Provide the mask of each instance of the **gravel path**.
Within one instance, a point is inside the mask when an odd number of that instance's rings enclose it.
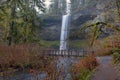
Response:
[[[93,75],[91,80],[120,80],[120,78],[119,74],[112,64],[111,63],[112,57],[111,56],[107,56],[105,57],[97,57],[97,59],[100,64],[97,69],[96,71]]]

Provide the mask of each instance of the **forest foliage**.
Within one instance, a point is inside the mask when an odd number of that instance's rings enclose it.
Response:
[[[42,21],[38,18],[36,7],[39,9],[39,12],[44,12],[45,8],[44,1],[42,0],[7,0],[3,0],[1,1],[0,2],[0,26],[2,30],[1,32],[3,36],[2,36],[4,41],[8,43],[8,45],[19,43],[29,42],[34,40],[36,39],[35,35],[36,37],[36,27],[37,29],[35,22],[36,20],[40,22]]]

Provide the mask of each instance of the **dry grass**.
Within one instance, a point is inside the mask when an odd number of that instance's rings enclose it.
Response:
[[[2,46],[1,44],[0,49],[0,70],[1,72],[7,70],[11,68],[14,69],[24,69],[28,68],[26,69],[30,68],[35,69],[44,68],[44,67],[49,65],[52,59],[53,58],[47,57],[49,56],[44,56],[39,53],[41,48],[37,45],[33,44],[25,44],[25,45],[9,46]]]
[[[96,40],[94,45],[93,48],[94,51],[96,55],[100,56],[104,56],[111,55],[113,54],[113,50],[116,48],[120,48],[120,35],[113,35],[111,36],[101,40]]]
[[[41,69],[45,71],[43,72],[46,73],[46,77],[43,78],[45,79],[39,79],[42,80],[59,80],[60,76],[64,74],[64,70],[61,68],[58,69],[56,60],[52,62],[47,66],[44,66],[42,69],[41,67],[40,70],[30,69],[29,73],[30,71],[30,74],[34,74],[34,77],[38,80],[39,74],[38,76],[39,72],[40,71],[42,70]],[[64,80],[64,77],[61,79]]]
[[[78,63],[73,66],[72,71],[72,76],[73,74],[72,78],[73,76],[73,80],[89,80],[90,78],[90,77],[92,70],[93,70],[97,67],[95,66],[98,66],[98,63],[94,55],[91,55],[83,59]]]
[[[58,71],[58,69],[56,65],[57,65],[57,63],[54,57],[46,56],[48,55],[43,55],[40,53],[41,47],[37,45],[33,44],[23,44],[25,45],[9,46],[5,46],[1,45],[0,48],[0,73],[5,74],[3,75],[7,77],[9,74],[10,73],[11,75],[11,72],[8,71],[12,70],[13,71],[17,69],[18,70],[24,70],[24,69],[30,72],[27,74],[34,74],[35,79],[39,79],[38,78],[40,71],[41,73],[45,73],[48,75],[43,79],[46,80],[58,80],[60,75],[61,75],[63,70],[62,69]],[[15,73],[13,72],[12,72],[13,74]]]

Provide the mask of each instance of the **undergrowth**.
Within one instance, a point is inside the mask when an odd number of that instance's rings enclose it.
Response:
[[[90,79],[92,75],[93,70],[98,66],[98,63],[94,55],[89,55],[91,56],[88,56],[83,59],[78,63],[73,66],[72,71],[72,76],[73,80],[90,80]]]
[[[110,36],[106,38],[100,40],[96,40],[94,46],[93,44],[93,49],[96,55],[99,56],[105,56],[112,55],[114,51],[114,49],[118,48],[119,50],[120,48],[120,35],[114,35]]]
[[[23,44],[25,45],[10,46],[4,46],[0,45],[0,72],[6,71],[10,69],[23,69],[21,70],[28,69],[40,69],[38,68],[42,69],[50,64],[53,59],[54,58],[49,57],[45,55],[43,55],[40,53],[41,47],[37,45],[33,44]]]

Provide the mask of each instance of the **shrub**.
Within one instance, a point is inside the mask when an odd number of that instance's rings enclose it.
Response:
[[[74,80],[89,80],[91,76],[92,72],[96,67],[97,65],[98,67],[98,63],[94,55],[89,55],[91,56],[86,57],[83,59],[78,63],[73,66],[72,71],[72,73],[73,77],[72,75],[73,79]]]
[[[53,58],[46,56],[41,54],[40,51],[41,48],[39,46],[32,44],[23,44],[25,45],[10,46],[0,46],[0,71],[4,71],[10,69],[8,68],[15,69],[30,69],[28,68],[36,69],[43,68],[40,70],[44,69],[44,67],[48,66],[53,59]]]
[[[114,34],[116,35],[112,35],[108,37],[104,38],[100,40],[96,40],[94,46],[93,44],[93,48],[94,50],[96,55],[101,56],[105,56],[112,55],[115,50],[115,48],[119,48],[120,50],[120,34]]]
[[[116,63],[120,62],[120,49],[116,48],[113,50],[113,62]]]

